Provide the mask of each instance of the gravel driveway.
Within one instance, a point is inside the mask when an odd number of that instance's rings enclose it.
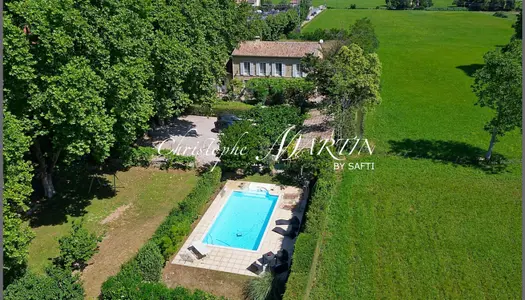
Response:
[[[206,117],[190,115],[179,118],[168,125],[157,128],[150,132],[151,144],[157,148],[173,150],[177,155],[195,156],[198,164],[203,165],[217,162],[219,159],[215,156],[215,152],[218,148],[218,134],[212,131],[216,117]]]

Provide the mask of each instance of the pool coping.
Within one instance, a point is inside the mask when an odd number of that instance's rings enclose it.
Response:
[[[260,261],[262,255],[270,251],[276,253],[280,250],[286,249],[291,257],[293,254],[293,250],[296,238],[285,237],[271,230],[270,226],[287,229],[289,225],[280,225],[274,224],[277,219],[289,219],[296,215],[302,222],[304,215],[308,191],[301,188],[276,184],[271,184],[243,181],[234,181],[228,180],[220,191],[212,201],[191,232],[177,253],[171,260],[171,264],[187,266],[216,271],[220,271],[249,276],[258,276],[247,269],[255,261]],[[203,240],[207,232],[222,210],[226,202],[234,191],[242,191],[242,183],[248,184],[251,190],[254,184],[255,188],[264,187],[272,195],[278,195],[277,201],[257,250],[252,250],[206,244],[211,253],[199,259],[188,249],[193,242]],[[289,207],[292,202],[293,209]],[[293,193],[296,197],[290,197]]]
[[[242,248],[227,246],[223,246],[205,243],[204,240],[207,235],[218,218],[234,192],[241,192],[245,191],[241,189],[237,190],[232,190],[228,191],[227,198],[225,194],[226,200],[224,202],[221,206],[217,214],[216,214],[204,233],[201,240],[204,245],[210,246],[229,249],[229,248],[233,248],[237,250],[253,252],[259,252],[265,238],[269,229],[271,222],[270,222],[273,218],[278,206],[278,204],[281,200],[281,194],[273,195],[267,190],[267,193],[273,196],[278,196],[271,213],[268,219],[268,224],[265,226],[263,235],[260,240],[258,246],[256,250],[251,250]]]

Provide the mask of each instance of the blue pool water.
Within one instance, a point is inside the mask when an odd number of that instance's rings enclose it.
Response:
[[[270,218],[279,196],[273,196],[266,192],[256,192],[234,191],[230,196],[204,238],[202,243],[213,245],[245,249],[250,250],[257,250],[261,241]]]

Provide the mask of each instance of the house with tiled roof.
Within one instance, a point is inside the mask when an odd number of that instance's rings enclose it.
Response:
[[[261,6],[261,0],[236,0],[237,3],[245,2],[249,2],[247,3],[254,5],[252,6],[257,7]]]
[[[323,43],[315,42],[291,41],[262,41],[256,38],[256,40],[242,42],[233,52],[231,56],[231,73],[232,77],[245,81],[257,77],[282,77],[289,78],[306,76],[301,70],[300,62],[307,54],[311,54],[315,56],[322,57],[321,48]]]

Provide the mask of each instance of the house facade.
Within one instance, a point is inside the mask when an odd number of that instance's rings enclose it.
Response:
[[[237,3],[245,2],[249,2],[247,3],[252,4],[252,6],[256,7],[260,7],[261,5],[261,0],[236,0]]]
[[[254,41],[246,41],[242,43],[233,51],[231,61],[231,77],[245,81],[253,78],[262,77],[273,77],[296,78],[306,76],[301,70],[300,62],[302,58],[309,54],[320,57],[322,56],[321,50],[322,44],[317,42],[279,41],[261,41],[257,39]]]

